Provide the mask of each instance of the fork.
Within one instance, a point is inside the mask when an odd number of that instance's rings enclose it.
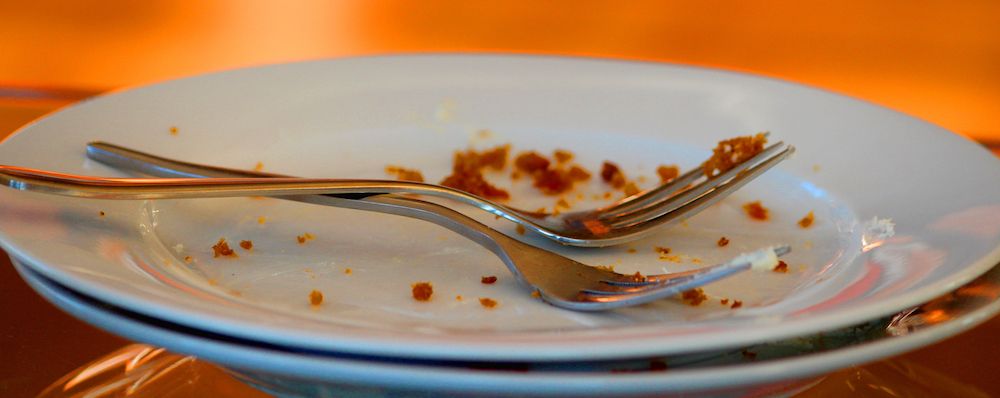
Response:
[[[771,247],[737,257],[725,263],[681,273],[649,275],[627,275],[587,265],[509,237],[461,213],[438,204],[402,196],[366,193],[367,196],[349,199],[324,194],[344,192],[345,180],[280,178],[171,178],[149,179],[91,177],[0,165],[0,182],[13,189],[84,198],[141,200],[249,196],[280,196],[306,202],[344,201],[338,206],[396,214],[430,221],[460,234],[485,247],[499,257],[518,281],[536,291],[541,299],[557,307],[580,311],[599,311],[642,304],[668,297],[758,266],[761,258],[773,259],[790,251],[788,246]]]
[[[562,213],[558,215],[546,214],[516,209],[451,188],[427,184],[398,181],[383,181],[388,187],[380,192],[404,193],[417,193],[457,200],[514,222],[541,235],[566,245],[590,247],[602,247],[633,241],[648,235],[656,228],[674,224],[692,216],[724,198],[785,159],[794,152],[794,147],[779,142],[770,146],[752,158],[713,178],[705,178],[699,185],[690,185],[704,177],[702,168],[698,167],[657,188],[629,197],[605,207],[592,210]],[[112,144],[98,141],[87,144],[88,157],[116,168],[136,171],[144,174],[165,177],[288,177],[275,174],[202,165],[157,156]],[[354,198],[358,195],[337,193],[341,198]],[[327,204],[337,205],[332,201],[318,201]]]

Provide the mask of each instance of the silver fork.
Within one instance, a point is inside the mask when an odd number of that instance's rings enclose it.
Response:
[[[668,183],[605,207],[592,210],[543,215],[533,212],[516,209],[451,188],[427,184],[398,181],[384,181],[385,189],[368,192],[391,193],[417,193],[457,200],[517,223],[548,238],[567,245],[590,247],[609,246],[635,240],[647,235],[656,228],[670,225],[690,217],[719,201],[785,159],[794,152],[794,147],[778,142],[754,157],[715,177],[706,179],[700,166]],[[288,177],[281,175],[203,165],[161,157],[103,142],[91,142],[87,147],[88,157],[116,168],[136,171],[144,174],[165,177]],[[335,194],[344,198],[359,198],[359,193]],[[319,202],[336,205],[328,200]],[[701,178],[703,182],[690,186]]]
[[[626,275],[600,268],[592,267],[557,254],[513,239],[456,211],[437,204],[402,196],[373,194],[357,199],[347,199],[323,194],[344,192],[345,180],[279,178],[195,178],[143,179],[90,177],[9,166],[0,166],[0,183],[14,189],[85,198],[114,199],[167,199],[247,196],[281,196],[305,202],[343,201],[338,206],[396,214],[430,221],[460,234],[487,248],[499,257],[519,281],[538,292],[540,298],[557,307],[581,311],[599,311],[641,304],[675,295],[751,268],[757,257],[779,256],[791,251],[787,245],[767,248],[722,264],[682,273],[649,275]]]

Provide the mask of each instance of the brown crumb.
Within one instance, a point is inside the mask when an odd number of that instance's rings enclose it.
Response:
[[[532,175],[538,172],[548,170],[551,161],[543,156],[533,151],[530,151],[519,154],[515,159],[514,164],[516,169],[527,174]]]
[[[769,210],[761,204],[761,201],[755,201],[744,204],[742,207],[745,213],[752,219],[761,221],[765,221],[769,219]]]
[[[577,165],[573,165],[567,172],[567,177],[574,181],[584,181],[589,180],[591,176],[590,172]]]
[[[517,234],[522,235],[526,234],[526,230],[524,226],[520,224],[517,224],[515,228]]]
[[[455,301],[461,301],[463,300],[463,296],[459,295],[456,295],[455,299],[457,300]]]
[[[322,303],[324,298],[323,293],[315,289],[310,292],[309,296],[310,304],[313,306],[318,306]]]
[[[808,228],[813,225],[813,224],[815,220],[814,212],[813,211],[809,211],[803,218],[798,221],[798,225],[802,228]]]
[[[300,235],[296,237],[296,239],[299,244],[303,244],[309,241],[314,239],[313,235],[309,233],[305,233],[302,235]]]
[[[237,257],[237,254],[229,246],[225,239],[226,238],[220,238],[216,244],[212,246],[214,253],[213,257],[218,257],[222,256],[231,257]]]
[[[260,224],[262,225],[266,223],[266,217],[262,216],[259,216],[257,220],[258,224]]]
[[[489,309],[495,308],[498,304],[498,302],[490,298],[479,298],[479,301],[482,306]]]
[[[570,178],[567,173],[557,169],[547,169],[533,173],[533,186],[537,188],[543,193],[549,195],[556,195],[564,193],[572,189],[574,184],[574,180]]]
[[[634,275],[630,275],[630,281],[633,282],[639,283],[646,282],[646,277],[641,274],[641,273],[637,271]]]
[[[99,211],[99,216],[103,217],[104,216],[107,214],[103,211]]]
[[[574,154],[569,151],[560,149],[556,149],[553,154],[556,162],[562,164],[568,162],[574,158]]]
[[[482,277],[481,278],[481,283],[484,284],[493,284],[499,279],[495,276],[484,276]]]
[[[411,285],[412,289],[412,295],[415,300],[420,301],[429,301],[433,293],[433,288],[430,282],[418,282]]]
[[[729,299],[727,298],[722,298],[724,299],[720,299],[720,304],[723,305],[727,305],[729,303]]]
[[[693,306],[697,306],[709,298],[707,296],[701,288],[696,288],[683,292],[681,295],[682,300],[686,301],[689,305]]]
[[[665,256],[671,253],[671,249],[667,247],[655,246],[654,251],[658,253],[661,256]]]
[[[733,309],[741,308],[743,304],[744,303],[740,300],[733,300],[733,302],[730,308]]]
[[[759,133],[752,136],[743,136],[725,140],[719,142],[716,148],[714,148],[712,157],[705,161],[702,165],[706,177],[715,177],[727,171],[758,154],[764,149],[767,139],[765,133]]]
[[[417,170],[413,169],[409,169],[402,167],[389,165],[385,167],[385,171],[387,174],[394,175],[397,180],[405,181],[420,182],[425,182],[424,178],[421,172]]]
[[[255,171],[261,171],[264,169],[264,165],[263,162],[258,161],[255,165],[253,169]]]
[[[509,192],[497,187],[486,180],[482,173],[484,168],[489,168],[501,171],[506,165],[510,145],[503,145],[481,153],[471,149],[464,152],[459,151],[455,153],[453,159],[452,174],[444,178],[439,184],[457,189],[489,199],[504,200],[509,199]]]
[[[169,129],[169,133],[174,136],[178,135],[179,131],[178,127],[174,126],[171,126]]]
[[[661,183],[667,183],[673,180],[679,176],[679,170],[678,166],[674,165],[667,166],[665,165],[661,165],[657,167],[656,171],[660,179]]]
[[[541,298],[541,295],[539,291],[537,290],[533,290],[531,294],[531,297],[536,298]]]
[[[629,253],[636,253],[637,251],[637,249],[633,247],[631,247],[627,249],[628,254]]]
[[[250,251],[253,247],[253,242],[250,240],[241,240],[239,244],[240,247],[244,249]]]
[[[773,272],[780,273],[788,273],[789,269],[788,264],[783,261],[779,260],[778,264],[773,268]]]
[[[343,272],[347,275],[351,275],[353,272],[354,271],[350,268],[345,268]]]
[[[189,256],[185,256],[183,260],[185,263],[189,263],[193,262],[193,257]]]
[[[624,174],[616,164],[604,160],[600,173],[602,180],[618,190],[626,185],[626,179]]]
[[[571,208],[571,204],[564,199],[565,198],[561,198],[556,202],[555,207],[561,207],[565,209],[567,209]]]
[[[624,194],[629,197],[637,194],[641,192],[641,191],[638,187],[634,182],[629,181],[625,184],[624,189]]]
[[[596,265],[595,268],[602,270],[613,272],[615,271],[615,266],[613,265]]]
[[[722,238],[721,236],[717,242],[717,246],[721,247],[725,247],[726,246],[730,243],[729,239],[723,236]]]

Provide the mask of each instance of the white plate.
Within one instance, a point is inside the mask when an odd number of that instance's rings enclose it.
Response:
[[[67,289],[35,273],[30,266],[15,262],[19,272],[34,289],[62,309],[93,324],[124,336],[231,367],[236,375],[248,382],[280,396],[439,396],[462,397],[509,396],[584,397],[629,396],[740,397],[788,394],[809,386],[816,377],[841,368],[876,360],[930,344],[969,329],[994,316],[1000,309],[1000,301],[986,298],[984,291],[995,292],[1000,275],[996,268],[966,294],[952,294],[925,308],[927,315],[900,316],[890,329],[901,333],[838,343],[828,335],[821,341],[828,344],[813,345],[816,339],[796,339],[775,343],[769,347],[772,355],[741,363],[723,358],[708,360],[709,365],[678,366],[667,358],[669,371],[611,371],[607,369],[637,369],[636,360],[597,365],[564,366],[551,370],[532,368],[524,370],[497,368],[488,364],[472,367],[398,361],[374,361],[361,358],[303,352],[201,332],[152,318],[135,315]]]
[[[602,160],[618,161],[629,176],[645,175],[652,182],[657,164],[696,165],[719,139],[763,130],[798,147],[798,156],[686,224],[624,247],[598,250],[563,248],[530,236],[525,239],[591,264],[615,265],[619,271],[647,273],[698,267],[686,256],[681,263],[659,260],[652,247],[662,245],[708,264],[754,247],[782,242],[793,245],[790,274],[748,273],[705,288],[711,296],[743,300],[744,307],[736,311],[713,301],[694,308],[672,300],[605,314],[583,314],[556,309],[531,298],[486,250],[439,227],[416,220],[265,199],[129,202],[79,200],[0,190],[0,240],[8,251],[37,265],[45,277],[133,311],[206,330],[307,348],[377,356],[490,360],[587,360],[720,349],[832,329],[889,314],[929,299],[971,280],[1000,260],[1000,164],[991,154],[970,142],[924,122],[862,102],[779,81],[711,70],[655,64],[565,58],[455,55],[360,58],[254,68],[168,82],[104,96],[68,108],[24,128],[0,146],[1,162],[84,174],[123,175],[84,158],[84,143],[99,139],[186,160],[250,169],[260,161],[266,171],[322,177],[382,177],[386,164],[419,168],[434,182],[447,173],[452,150],[511,142],[515,150],[569,148],[581,164],[595,171]],[[255,248],[236,259],[212,259],[210,247],[220,238],[253,240]],[[752,222],[740,213],[741,204],[759,199],[774,212],[771,222]],[[554,204],[521,181],[514,184],[515,206]],[[410,283],[432,281],[436,298],[424,304],[410,299]],[[868,230],[871,219],[894,221],[896,236],[886,239]],[[814,210],[818,223],[807,231],[796,227],[796,220]],[[327,301],[316,310],[308,305],[310,290],[323,290]],[[514,235],[512,225],[472,212],[483,221]],[[587,199],[606,190],[599,182],[580,188]],[[480,307],[477,297],[492,297],[501,303],[494,311]],[[478,283],[483,275],[499,275],[496,286]],[[294,237],[309,232],[317,238],[299,246]],[[723,234],[734,243],[720,250],[714,243]],[[504,175],[489,176],[505,185]]]

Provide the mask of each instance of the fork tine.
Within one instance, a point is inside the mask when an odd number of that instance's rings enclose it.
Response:
[[[793,153],[795,148],[789,145],[780,152],[761,163],[757,164],[725,182],[716,186],[710,191],[692,200],[682,203],[678,201],[671,204],[677,204],[677,206],[667,206],[652,208],[646,212],[629,214],[629,217],[620,219],[605,225],[613,229],[627,229],[634,228],[640,230],[648,229],[653,227],[678,221],[683,218],[689,217],[701,211],[724,198],[730,193],[740,188],[779,163]],[[651,211],[656,213],[650,215]]]
[[[660,185],[652,189],[624,199],[607,207],[595,210],[609,215],[618,214],[625,214],[633,210],[649,206],[670,198],[677,192],[682,190],[700,178],[705,174],[703,168],[700,164],[699,166],[687,172],[665,184]],[[766,157],[759,154],[736,166],[735,168],[739,168],[744,165],[748,166],[759,161]],[[763,150],[762,153],[770,151],[784,143],[778,142]],[[765,133],[767,137],[771,133]]]
[[[632,208],[626,211],[603,215],[601,219],[611,223],[638,218],[650,218],[649,213],[664,214],[674,210],[695,199],[730,182],[755,165],[760,164],[781,155],[781,151],[787,147],[783,142],[778,142],[764,150],[760,153],[718,176],[711,178],[676,195],[668,197],[662,197],[658,196],[656,201],[642,201],[647,202],[645,206]]]
[[[640,294],[651,291],[668,288],[677,285],[684,285],[693,280],[699,280],[701,284],[706,284],[743,270],[751,265],[742,255],[724,263],[689,271],[675,273],[651,275],[644,277],[646,281],[638,282],[632,282],[628,281],[629,276],[623,280],[607,280],[601,281],[608,286],[603,289],[581,289],[582,293],[598,296],[603,295],[620,297],[625,295]],[[765,250],[773,250],[777,257],[783,256],[791,251],[790,246],[782,245]],[[736,269],[736,271],[729,270]]]

